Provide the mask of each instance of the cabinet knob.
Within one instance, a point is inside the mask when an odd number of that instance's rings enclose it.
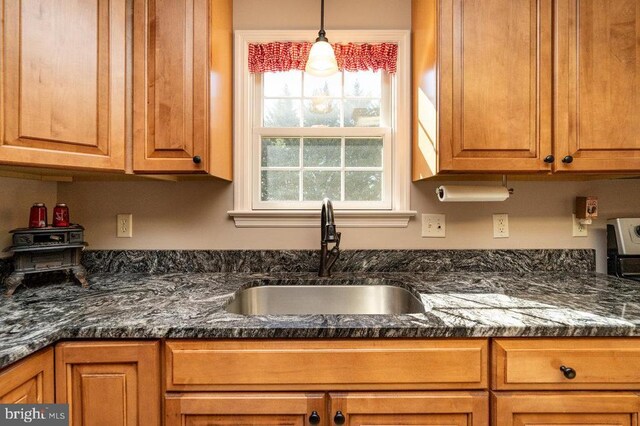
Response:
[[[554,162],[555,161],[555,157],[552,155],[547,155],[543,160],[544,162],[549,164]]]
[[[192,158],[192,159],[195,164],[200,164],[202,161],[201,157],[197,155]]]
[[[334,417],[334,423],[337,425],[343,425],[345,422],[345,417],[341,411],[337,411]]]
[[[567,156],[565,156],[562,160],[563,163],[568,164],[572,163],[573,161],[573,157],[569,155]]]
[[[318,415],[317,411],[312,411],[311,415],[309,417],[309,423],[312,425],[317,425],[319,424],[321,419],[320,418],[319,413]]]
[[[572,368],[562,365],[561,367],[560,365],[560,369],[565,377],[566,378],[570,380],[575,378],[576,376],[576,371]]]

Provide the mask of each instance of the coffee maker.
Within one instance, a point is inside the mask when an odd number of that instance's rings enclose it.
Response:
[[[640,218],[616,218],[607,221],[607,270],[609,275],[614,275],[622,278],[626,278],[640,281]]]

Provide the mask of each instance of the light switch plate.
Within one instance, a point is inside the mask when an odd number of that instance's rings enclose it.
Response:
[[[422,238],[445,238],[445,214],[422,214]]]

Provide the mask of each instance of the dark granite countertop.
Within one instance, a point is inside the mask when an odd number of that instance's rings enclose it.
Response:
[[[0,300],[0,368],[62,339],[187,338],[399,338],[516,336],[640,336],[640,283],[615,278],[591,272],[562,271],[532,272],[337,272],[334,277],[355,283],[354,278],[364,278],[375,284],[396,283],[418,293],[429,308],[425,314],[385,315],[244,316],[229,313],[223,308],[240,287],[255,285],[268,278],[296,279],[300,283],[318,278],[312,273],[294,272],[257,273],[227,272],[170,273],[156,274],[120,271],[93,273],[88,290],[71,283],[21,288],[12,298]]]

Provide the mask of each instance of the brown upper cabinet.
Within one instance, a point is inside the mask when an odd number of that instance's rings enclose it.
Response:
[[[534,172],[549,170],[550,166],[542,161],[542,156],[551,153],[551,76],[548,72],[551,62],[551,0],[501,0],[479,1],[451,0],[413,0],[414,106],[414,180],[430,177],[438,173],[453,172],[521,171]]]
[[[414,119],[413,179],[418,180],[445,173],[625,172],[640,171],[640,69],[635,59],[640,52],[636,41],[640,15],[640,4],[634,1],[550,0],[489,0],[480,2],[468,0],[413,0],[413,83]]]
[[[2,3],[2,41],[0,55],[3,66],[1,72],[0,163],[100,170],[125,170],[126,99],[126,0],[101,1],[97,0],[37,0],[23,1],[11,0]]]
[[[3,2],[2,76],[0,164],[6,164],[100,171],[132,171],[142,173],[207,173],[225,179],[231,180],[232,118],[232,0],[61,0],[54,2],[42,0],[12,1]],[[132,25],[126,16],[133,12]]]
[[[624,171],[640,171],[640,45],[640,3],[636,0],[556,0],[555,5],[555,52],[555,150],[556,154],[555,171],[560,172],[583,171],[591,172]]]
[[[231,179],[230,149],[231,133],[231,0],[135,0],[134,5],[134,132],[133,169],[137,172],[207,172],[227,179]]]

